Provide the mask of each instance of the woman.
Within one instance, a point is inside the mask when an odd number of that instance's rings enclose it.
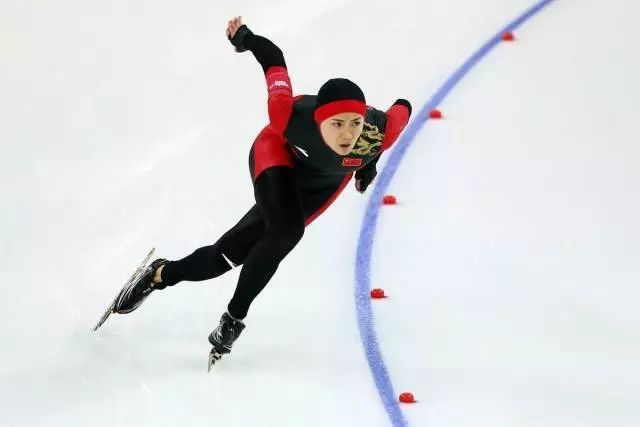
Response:
[[[116,299],[114,312],[128,313],[136,309],[152,291],[174,285],[182,281],[201,281],[219,276],[238,265],[243,265],[235,292],[217,327],[209,336],[209,340],[218,356],[229,352],[245,326],[243,321],[252,302],[273,276],[280,263],[302,238],[306,226],[323,213],[342,191],[355,172],[356,191],[364,192],[376,175],[376,165],[381,153],[392,145],[409,120],[412,107],[407,100],[399,99],[385,112],[366,106],[364,94],[357,85],[346,79],[331,79],[322,86],[316,96],[303,95],[294,97],[282,51],[268,39],[255,34],[244,25],[240,16],[228,22],[226,33],[237,52],[251,51],[263,69],[267,82],[269,123],[259,134],[250,151],[249,165],[253,183],[256,203],[237,224],[222,236],[214,245],[201,248],[180,261],[154,260],[140,280],[125,288]]]

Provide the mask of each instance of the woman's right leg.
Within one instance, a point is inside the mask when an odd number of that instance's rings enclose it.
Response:
[[[167,286],[172,286],[182,281],[202,281],[217,277],[231,270],[233,266],[243,264],[250,250],[264,232],[264,225],[258,205],[254,205],[235,226],[226,232],[215,244],[199,248],[191,254],[181,260],[167,262],[161,271],[162,282],[153,286],[157,289],[161,289]]]
[[[284,147],[284,140],[267,126],[260,132],[251,148],[249,156],[249,166],[254,185],[254,190],[257,204],[231,229],[213,245],[201,248],[181,260],[165,264],[160,273],[162,282],[153,285],[157,289],[161,289],[167,286],[172,286],[182,281],[201,281],[220,276],[232,268],[231,264],[236,265],[244,264],[247,257],[252,248],[262,237],[265,231],[264,212],[265,208],[258,199],[266,197],[258,194],[256,183],[257,179],[265,170],[278,166],[293,166],[292,160]],[[267,176],[261,178],[261,187],[268,187],[269,178],[274,179],[272,170]],[[265,189],[259,193],[266,193],[268,198],[269,190]],[[271,217],[281,215],[277,210]],[[294,182],[293,178],[284,180]],[[271,224],[277,219],[270,219]],[[280,186],[284,181],[280,178]],[[295,203],[300,204],[296,198]],[[291,203],[287,200],[283,203]],[[270,229],[274,229],[273,224]],[[263,205],[267,206],[266,201]]]
[[[231,263],[242,263],[246,257],[251,248],[264,232],[264,224],[259,209],[255,205],[235,226],[226,233],[213,245],[201,248],[190,255],[178,261],[169,261],[162,259],[157,259],[146,269],[144,274],[140,279],[125,286],[116,299],[114,310],[119,313],[129,313],[135,310],[154,289],[162,289],[168,286],[172,286],[182,281],[200,281],[216,277],[232,269]],[[157,280],[159,275],[161,280]]]

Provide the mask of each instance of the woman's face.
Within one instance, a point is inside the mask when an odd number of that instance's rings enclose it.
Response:
[[[336,153],[343,156],[349,154],[352,150],[356,142],[362,133],[364,122],[364,118],[361,114],[353,113],[341,113],[330,117],[321,122],[320,127],[320,131],[323,139],[328,146]]]

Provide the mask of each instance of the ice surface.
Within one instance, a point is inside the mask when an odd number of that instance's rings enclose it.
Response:
[[[97,334],[90,329],[146,251],[156,245],[160,256],[176,259],[214,241],[253,204],[247,161],[248,148],[266,120],[263,72],[250,54],[236,55],[223,34],[227,18],[240,13],[253,30],[272,38],[284,51],[296,93],[314,93],[327,78],[343,75],[361,84],[370,104],[384,109],[400,96],[412,100],[416,112],[449,75],[492,34],[532,4],[532,0],[451,0],[444,2],[323,1],[219,2],[24,0],[0,5],[0,279],[3,305],[0,315],[0,424],[4,426],[390,426],[361,350],[353,299],[355,248],[366,199],[350,187],[328,212],[315,222],[251,309],[246,330],[232,354],[206,375],[207,337],[227,305],[238,271],[209,282],[182,284],[153,296],[131,316],[112,316]],[[461,426],[514,427],[637,426],[640,347],[638,303],[640,278],[639,167],[640,57],[638,53],[640,7],[629,1],[559,0],[516,31],[517,42],[496,48],[457,86],[441,106],[446,120],[428,123],[411,148],[390,188],[401,204],[382,211],[373,259],[373,282],[391,296],[374,307],[381,346],[395,389],[413,391],[420,403],[403,409],[410,426],[456,427]]]

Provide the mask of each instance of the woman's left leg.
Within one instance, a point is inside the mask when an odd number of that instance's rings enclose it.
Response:
[[[287,166],[278,166],[266,169],[257,178],[254,184],[256,201],[261,212],[264,223],[264,233],[251,249],[245,259],[235,292],[228,306],[228,312],[234,319],[243,319],[247,314],[250,305],[255,298],[264,288],[275,273],[280,263],[297,244],[304,234],[304,216],[293,169]]]

